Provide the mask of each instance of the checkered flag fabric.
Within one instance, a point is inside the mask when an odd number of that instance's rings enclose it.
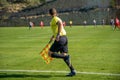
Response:
[[[48,55],[48,52],[50,48],[50,44],[47,44],[40,53],[40,54],[43,59],[44,61],[45,59],[46,64],[48,64],[54,59]]]

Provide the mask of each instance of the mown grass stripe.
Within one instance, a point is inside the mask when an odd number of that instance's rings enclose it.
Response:
[[[68,73],[68,71],[59,71],[45,70],[0,70],[0,72],[34,72],[47,73]],[[120,74],[114,73],[110,73],[96,72],[83,72],[77,71],[77,74],[88,74],[99,75],[112,76],[120,76]]]

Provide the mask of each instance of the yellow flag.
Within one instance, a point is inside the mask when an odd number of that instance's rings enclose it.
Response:
[[[44,47],[46,48],[42,48],[44,49],[40,52],[41,57],[44,59],[47,64],[48,64],[54,59],[48,55],[48,52],[50,48],[50,44],[48,44]]]

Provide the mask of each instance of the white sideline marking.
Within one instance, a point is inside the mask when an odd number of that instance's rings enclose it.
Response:
[[[46,71],[40,70],[0,70],[0,72],[36,72],[49,73],[68,73],[68,71],[55,71],[47,70],[49,71],[45,70]],[[120,74],[114,73],[103,73],[99,72],[101,73],[95,72],[83,72],[77,71],[78,74],[89,74],[100,75],[113,76],[120,76]]]

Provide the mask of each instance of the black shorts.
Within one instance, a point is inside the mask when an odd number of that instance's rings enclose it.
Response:
[[[57,41],[55,40],[50,49],[50,51],[54,52],[67,53],[68,53],[68,41],[66,36],[60,36],[60,37],[59,41]]]

